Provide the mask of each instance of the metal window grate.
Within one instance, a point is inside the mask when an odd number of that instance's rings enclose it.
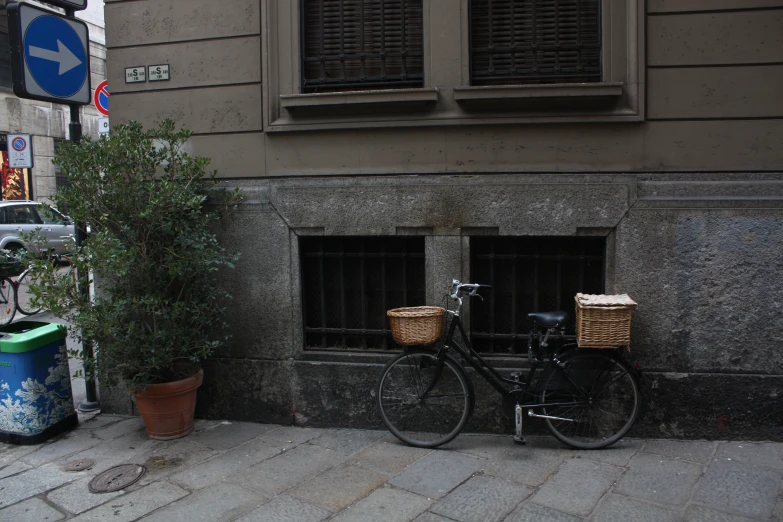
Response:
[[[600,0],[470,0],[470,29],[471,85],[567,83],[601,82],[601,61]]]
[[[302,74],[303,92],[419,87],[423,86],[423,0],[302,0],[303,70]]]
[[[393,308],[425,305],[424,237],[380,237],[301,237],[300,242],[305,348],[339,350],[386,350],[399,348],[392,339],[386,311]]]
[[[474,237],[470,241],[472,282],[491,284],[493,288],[484,301],[471,306],[471,340],[477,351],[490,354],[526,354],[529,324],[527,313],[566,310],[570,315],[566,335],[574,335],[574,296],[577,292],[604,293],[604,279],[605,239],[591,237]]]

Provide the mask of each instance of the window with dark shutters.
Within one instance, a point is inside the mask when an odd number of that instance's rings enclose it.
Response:
[[[493,85],[600,82],[602,78],[601,69],[601,45],[600,0],[470,0],[470,69],[472,85]]]
[[[309,92],[423,87],[423,0],[302,0],[303,65],[302,70],[302,91]]]

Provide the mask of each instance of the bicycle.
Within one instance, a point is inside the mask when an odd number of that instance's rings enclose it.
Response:
[[[0,277],[0,326],[4,326],[12,322],[17,311],[27,316],[38,314],[41,310],[41,306],[33,307],[30,299],[31,295],[29,288],[36,279],[36,272],[33,266],[27,266],[19,275],[15,281],[7,276]],[[53,255],[52,261],[56,266],[67,267],[68,274],[76,287],[76,275],[71,261],[67,256]]]
[[[552,435],[565,444],[579,449],[598,449],[614,444],[628,432],[637,417],[641,401],[640,384],[641,372],[632,366],[614,349],[579,349],[576,343],[564,343],[558,348],[550,347],[550,337],[558,332],[563,333],[568,314],[563,312],[529,313],[532,322],[527,349],[530,368],[524,381],[521,372],[512,372],[509,378],[504,377],[473,349],[460,319],[464,295],[481,297],[477,291],[489,285],[465,284],[453,279],[449,297],[457,302],[455,310],[446,310],[444,333],[439,344],[429,347],[406,348],[384,366],[375,390],[378,411],[384,424],[398,439],[413,446],[434,448],[452,441],[465,426],[473,411],[475,400],[474,388],[464,366],[448,352],[453,350],[502,395],[504,405],[513,407],[516,442],[524,443],[523,416],[543,419]],[[453,339],[457,330],[465,344],[465,349]],[[538,378],[534,379],[538,367],[544,365]]]

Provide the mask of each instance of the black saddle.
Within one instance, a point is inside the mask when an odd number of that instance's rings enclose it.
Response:
[[[568,317],[568,313],[563,311],[553,311],[555,312],[533,313],[529,313],[528,317],[540,326],[548,328],[556,328],[561,327]]]

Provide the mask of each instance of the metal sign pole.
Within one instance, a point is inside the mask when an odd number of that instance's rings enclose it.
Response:
[[[84,373],[86,393],[86,399],[79,404],[78,410],[82,412],[91,412],[99,410],[100,406],[98,401],[96,383],[93,373],[85,370]],[[70,140],[75,144],[79,144],[82,136],[82,127],[80,119],[79,108],[79,104],[70,104],[70,119],[69,130]],[[87,275],[79,272],[77,282],[79,291],[83,298],[89,299],[89,283]],[[82,335],[82,348],[83,358],[92,361],[94,357],[93,347],[91,341]],[[85,235],[84,223],[75,223],[75,241],[77,249],[81,246]],[[64,13],[69,17],[74,17],[75,12],[74,9],[66,8]]]

